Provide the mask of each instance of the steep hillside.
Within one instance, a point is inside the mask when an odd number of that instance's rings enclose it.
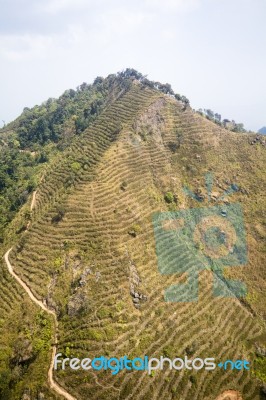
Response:
[[[265,142],[253,143],[255,135],[232,133],[197,114],[181,98],[165,93],[136,78],[112,99],[107,89],[106,95],[109,99],[98,114],[79,135],[73,135],[65,148],[54,154],[39,172],[34,204],[30,212],[30,197],[5,232],[4,252],[13,245],[9,258],[15,272],[30,289],[34,296],[56,313],[58,322],[57,351],[67,357],[91,357],[104,355],[111,357],[161,357],[211,357],[227,359],[248,359],[252,364],[251,370],[177,371],[157,371],[149,376],[146,371],[120,371],[116,376],[107,371],[58,370],[54,372],[54,379],[76,399],[214,399],[225,390],[232,389],[239,391],[245,400],[261,399],[260,389],[266,377],[266,364],[262,349],[265,344],[265,248]],[[158,268],[152,219],[154,213],[212,206],[229,202],[240,203],[243,209],[248,251],[248,265],[226,269],[226,276],[243,281],[249,287],[246,299],[214,297],[212,292],[213,272],[209,270],[202,271],[199,280],[199,298],[197,302],[165,302],[164,290],[171,285],[185,280],[186,274],[161,275]],[[22,288],[10,275],[3,260],[1,267],[1,312],[0,392],[3,399],[19,399],[27,395],[29,399],[56,399],[58,395],[49,386],[47,378],[56,326],[52,318],[33,303]],[[209,202],[205,186],[205,174],[212,172],[214,179],[211,198]],[[218,198],[233,183],[238,189],[219,202]],[[201,203],[183,193],[186,185],[201,198]],[[192,255],[184,256],[184,265],[192,263]]]

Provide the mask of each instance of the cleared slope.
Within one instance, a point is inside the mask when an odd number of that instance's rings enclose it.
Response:
[[[68,355],[83,357],[97,355],[124,356],[183,356],[192,349],[195,356],[211,356],[227,358],[253,358],[253,341],[262,334],[261,318],[263,285],[262,231],[263,203],[263,164],[265,160],[265,147],[249,145],[249,136],[229,133],[197,115],[174,100],[159,93],[135,85],[126,95],[107,109],[94,126],[84,133],[84,137],[65,153],[62,160],[58,160],[48,173],[38,189],[32,224],[23,244],[17,245],[17,253],[12,255],[11,260],[17,273],[39,299],[45,298],[49,307],[55,307],[59,321],[58,351]],[[213,298],[211,290],[212,276],[210,272],[203,272],[200,281],[200,297],[198,303],[166,303],[163,299],[163,289],[178,281],[178,276],[163,277],[158,271],[151,217],[153,212],[169,210],[163,195],[168,191],[176,193],[178,200],[176,209],[200,206],[183,195],[182,186],[188,184],[195,189],[203,189],[205,172],[211,171],[216,175],[215,190],[222,192],[221,186],[226,189],[228,182],[238,184],[242,191],[234,195],[233,201],[242,202],[245,215],[250,258],[248,266],[236,269],[234,275],[246,282],[254,295],[252,311],[237,300]],[[128,373],[122,372],[113,377],[109,371],[96,373],[66,370],[57,373],[58,382],[81,399],[127,399],[180,399],[180,392],[183,399],[213,399],[224,390],[233,388],[245,394],[245,399],[258,399],[258,383],[246,372],[220,371],[195,373],[162,371],[151,377],[141,372]],[[134,307],[130,290],[133,283],[135,290],[147,296],[148,301],[142,302],[138,310]],[[56,223],[52,222],[59,202],[65,211],[64,218]],[[74,175],[73,166],[74,161],[83,166]]]

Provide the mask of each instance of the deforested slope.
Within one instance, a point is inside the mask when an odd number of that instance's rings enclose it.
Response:
[[[42,180],[37,187],[36,199],[29,228],[15,244],[9,258],[16,272],[36,296],[58,314],[58,351],[66,356],[91,357],[103,355],[118,357],[164,356],[172,358],[185,355],[229,359],[245,358],[255,363],[255,342],[260,343],[264,331],[263,296],[265,285],[263,242],[264,228],[263,224],[265,180],[265,148],[261,142],[251,146],[252,135],[232,133],[205,119],[176,99],[135,81],[123,95],[109,103],[96,120],[66,149],[48,165]],[[200,273],[198,302],[165,302],[163,295],[165,289],[185,278],[178,275],[160,275],[158,268],[152,219],[154,213],[220,204],[218,198],[233,183],[239,189],[224,201],[239,202],[243,208],[249,256],[248,265],[226,271],[227,275],[245,282],[250,293],[245,300],[214,297],[212,291],[213,272],[207,270]],[[75,371],[67,369],[53,373],[59,384],[79,399],[214,399],[224,390],[233,389],[242,393],[245,399],[259,399],[260,383],[252,371],[234,371],[219,369],[212,371],[159,371],[149,376],[146,371],[122,372],[112,376],[110,371]],[[15,380],[9,392],[17,395],[27,388],[35,394],[39,387],[48,389],[46,382],[50,354],[49,341],[35,359],[30,359],[21,376]],[[34,307],[8,275],[3,264],[1,286],[6,297],[4,302],[3,327],[9,320],[9,303],[29,305],[26,312],[29,326],[36,317],[29,311]],[[204,175],[211,172],[214,178],[211,203],[207,201]],[[183,190],[184,185],[201,195],[201,203],[186,196]],[[32,380],[26,373],[35,366],[39,369],[42,383],[36,374]],[[14,326],[14,338],[23,330],[21,323]],[[53,329],[51,321],[42,315],[46,322]],[[14,339],[10,338],[9,346],[12,350]],[[190,264],[190,256],[184,262]]]

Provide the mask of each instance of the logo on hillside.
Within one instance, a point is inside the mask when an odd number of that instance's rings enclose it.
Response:
[[[224,268],[242,266],[247,263],[247,251],[242,209],[239,203],[230,204],[227,202],[213,206],[194,208],[177,211],[162,212],[153,214],[153,223],[159,272],[164,275],[181,274],[186,273],[186,282],[173,285],[167,288],[164,295],[166,302],[190,302],[198,300],[198,286],[199,272],[207,269],[213,271],[213,296],[230,297],[244,297],[246,293],[246,286],[240,281],[228,279],[224,276]],[[209,203],[212,198],[212,174],[206,174],[206,186]],[[233,184],[215,201],[220,201],[239,190],[237,186]],[[203,201],[202,196],[194,193],[188,188],[183,187],[185,194],[199,202]]]

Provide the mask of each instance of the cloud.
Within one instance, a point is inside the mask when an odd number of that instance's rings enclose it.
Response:
[[[171,18],[173,14],[194,9],[203,0],[137,0],[131,3],[126,3],[121,0],[64,0],[49,0],[38,2],[31,0],[22,0],[23,7],[15,7],[13,13],[10,4],[3,9],[6,26],[0,27],[0,56],[5,59],[13,60],[31,59],[29,58],[43,59],[48,58],[49,52],[57,55],[58,49],[66,54],[72,51],[76,53],[79,48],[82,52],[82,46],[89,49],[110,46],[114,48],[114,44],[127,42],[133,44],[134,39],[141,36],[143,44],[153,30],[153,38],[160,41],[173,40],[176,36],[176,25],[172,26],[173,22]],[[19,0],[13,2],[18,5]],[[156,32],[153,27],[157,25]]]
[[[118,8],[111,10],[109,10],[102,14],[99,19],[99,23],[105,31],[108,36],[108,38],[110,34],[126,35],[131,32],[142,27],[153,20],[153,16],[150,14],[141,10],[136,10],[130,11],[121,7],[122,8]]]
[[[47,0],[41,4],[33,4],[34,7],[40,11],[55,14],[65,11],[86,9],[89,12],[94,11],[100,8],[107,10],[113,10],[118,7],[126,9],[134,9],[143,12],[148,9],[160,10],[164,12],[173,11],[190,11],[194,9],[199,6],[202,0],[141,0],[137,0],[132,3],[126,3],[122,0],[51,0]]]
[[[48,35],[66,32],[71,25],[90,26],[94,26],[101,23],[105,17],[110,19],[110,21],[105,21],[105,25],[111,25],[112,20],[118,23],[117,30],[120,24],[125,28],[125,20],[132,26],[138,26],[141,20],[149,21],[152,17],[159,20],[161,16],[172,16],[178,13],[188,12],[193,10],[200,5],[203,0],[136,0],[133,2],[126,2],[122,0],[47,0],[40,1],[28,0],[11,0],[1,5],[1,16],[0,33],[5,34],[27,34]],[[136,18],[136,23],[132,20]]]
[[[84,8],[88,8],[91,4],[92,3],[88,0],[48,0],[41,4],[36,5],[36,9],[40,11],[49,13],[54,14],[56,14],[62,11],[67,10]]]
[[[200,0],[148,0],[144,0],[144,5],[145,5],[153,9],[159,9],[163,12],[173,11],[180,12],[185,12],[193,10],[197,8],[200,4]]]
[[[40,58],[44,59],[54,44],[53,38],[49,36],[39,35],[32,35],[27,34],[23,35],[0,35],[0,57],[8,60],[15,61],[21,60],[27,58]]]

